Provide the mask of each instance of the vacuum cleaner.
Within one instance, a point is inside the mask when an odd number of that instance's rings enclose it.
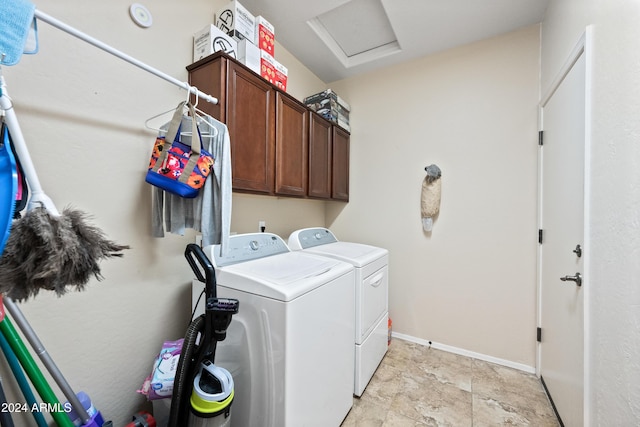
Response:
[[[233,315],[238,313],[239,303],[237,299],[217,298],[215,270],[211,262],[197,244],[188,244],[185,250],[185,256],[197,279],[205,284],[205,313],[193,320],[186,332],[176,372],[168,426],[173,427],[228,427],[231,421],[230,412],[234,394],[233,378],[227,370],[214,364],[217,342],[222,341],[226,338],[226,332]]]

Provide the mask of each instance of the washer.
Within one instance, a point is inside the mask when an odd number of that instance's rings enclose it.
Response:
[[[253,233],[230,236],[225,256],[219,256],[219,245],[203,248],[216,270],[218,296],[239,299],[239,311],[232,319],[225,340],[219,343],[216,352],[215,363],[230,371],[235,382],[235,397],[231,409],[233,425],[239,427],[265,426],[270,427],[339,426],[353,405],[352,387],[354,349],[353,345],[355,292],[354,285],[355,270],[351,264],[307,253],[290,251],[283,239],[272,233]],[[194,313],[203,313],[203,304],[196,301],[204,288],[203,283],[194,280],[192,293]]]
[[[316,254],[350,263],[355,267],[355,287],[356,291],[355,324],[355,358],[354,391],[355,396],[361,396],[374,373],[387,351],[388,347],[388,250],[373,246],[358,243],[340,242],[330,230],[318,227],[298,230],[292,233],[287,241],[290,249]]]

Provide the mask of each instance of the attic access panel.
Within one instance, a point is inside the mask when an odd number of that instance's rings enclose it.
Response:
[[[380,0],[353,0],[311,19],[308,23],[317,35],[343,64],[347,68],[377,59],[384,56],[400,51],[400,47],[390,22]]]

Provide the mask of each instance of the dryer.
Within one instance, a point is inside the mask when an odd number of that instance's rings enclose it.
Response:
[[[350,263],[355,267],[355,287],[356,291],[355,308],[355,350],[354,395],[361,396],[388,349],[388,250],[365,244],[339,241],[331,231],[325,228],[317,227],[301,229],[293,232],[288,239],[289,249],[315,254]]]
[[[233,425],[239,427],[264,426],[268,427],[339,426],[353,405],[352,388],[354,348],[353,348],[355,297],[354,281],[355,271],[351,264],[303,252],[292,252],[281,238],[271,233],[251,233],[231,236],[224,256],[220,256],[218,244],[204,248],[216,271],[218,296],[239,299],[239,311],[233,318],[228,330],[226,339],[218,344],[214,362],[231,372],[235,385],[235,397],[231,409]],[[202,301],[198,303],[198,298],[205,285],[194,280],[192,293],[194,313],[203,313]]]

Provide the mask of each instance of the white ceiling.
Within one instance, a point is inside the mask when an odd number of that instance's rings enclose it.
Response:
[[[241,0],[241,4],[253,14],[264,16],[275,28],[275,39],[321,79],[327,83],[373,70],[505,33],[533,24],[541,22],[549,0]]]

